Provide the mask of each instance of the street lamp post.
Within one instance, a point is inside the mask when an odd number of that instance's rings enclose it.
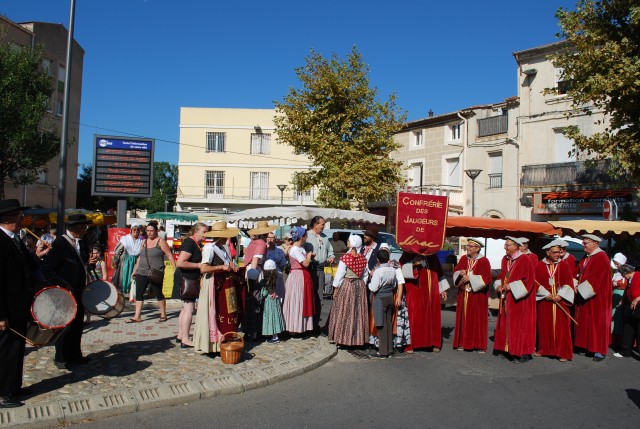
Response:
[[[277,185],[277,188],[280,190],[281,194],[281,208],[283,205],[283,196],[285,189],[286,191],[287,185]]]
[[[482,171],[481,169],[466,169],[468,170],[464,170],[466,174],[472,181],[472,216],[475,216],[475,179],[479,176]]]

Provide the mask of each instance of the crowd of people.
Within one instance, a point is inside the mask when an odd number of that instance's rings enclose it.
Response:
[[[336,234],[330,239],[324,234],[325,218],[314,217],[307,227],[293,226],[280,246],[276,245],[275,231],[278,227],[262,220],[248,233],[252,239],[244,251],[244,262],[239,264],[230,240],[240,232],[221,221],[212,225],[195,223],[176,260],[154,221],[144,228],[133,224],[128,234],[119,241],[112,264],[117,268],[112,281],[135,300],[135,313],[125,323],[139,323],[146,289],[151,288],[159,302],[159,323],[167,321],[166,302],[162,290],[166,258],[174,267],[174,290],[178,290],[182,304],[175,341],[182,347],[211,355],[218,353],[225,334],[243,332],[248,340],[277,344],[285,337],[302,337],[325,332],[329,341],[343,348],[374,348],[369,357],[382,360],[396,353],[411,353],[418,348],[437,353],[442,349],[441,306],[453,286],[458,291],[453,346],[457,350],[488,352],[490,288],[494,288],[498,298],[498,314],[493,339],[493,353],[523,364],[537,355],[569,362],[576,350],[598,362],[604,360],[613,341],[617,357],[630,356],[636,342],[640,341],[640,277],[620,253],[611,261],[599,246],[601,238],[590,233],[581,237],[586,256],[579,263],[566,251],[568,244],[559,238],[545,245],[542,260],[528,250],[528,239],[505,236],[505,254],[497,281],[493,282],[490,264],[482,254],[483,240],[469,237],[465,253],[453,269],[453,284],[447,280],[437,256],[405,253],[396,262],[387,244],[378,243],[378,228],[370,226],[360,235],[351,234],[344,244]],[[92,271],[98,278],[107,276],[99,247],[83,245],[90,221],[83,214],[69,215],[64,235],[51,231],[29,249],[19,237],[23,209],[15,199],[0,202],[0,274],[7,280],[0,288],[0,408],[18,406],[26,391],[22,386],[22,371],[31,301],[39,284],[59,285],[73,294],[79,307],[76,316],[55,343],[55,366],[64,370],[90,361],[81,351],[84,311],[81,298]],[[332,285],[332,307],[327,320],[321,320],[322,295]],[[325,267],[338,263],[334,277],[325,276]]]

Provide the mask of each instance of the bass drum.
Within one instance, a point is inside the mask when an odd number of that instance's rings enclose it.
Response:
[[[51,286],[44,288],[37,292],[32,303],[31,309],[31,313],[33,320],[28,326],[26,336],[30,343],[36,346],[44,346],[52,343],[63,333],[65,328],[74,320],[77,312],[77,303],[71,292],[58,286]]]
[[[89,313],[103,318],[108,319],[118,316],[125,308],[125,301],[124,297],[112,283],[102,280],[96,280],[89,283],[83,292],[82,301],[85,308]]]

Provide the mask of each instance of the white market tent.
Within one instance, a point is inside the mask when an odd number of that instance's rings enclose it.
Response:
[[[344,210],[329,208],[298,206],[292,207],[270,207],[250,209],[231,214],[225,215],[227,222],[238,222],[238,226],[244,228],[250,228],[254,227],[257,221],[264,220],[270,221],[281,226],[294,224],[307,221],[311,219],[315,216],[321,216],[328,221],[348,221],[381,224],[385,224],[385,217],[383,216],[360,211]]]

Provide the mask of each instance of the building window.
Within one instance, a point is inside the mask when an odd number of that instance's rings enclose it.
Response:
[[[573,162],[578,160],[578,154],[574,150],[574,141],[566,137],[563,133],[564,129],[554,129],[555,151],[555,162],[558,163]]]
[[[64,89],[66,77],[66,70],[65,66],[59,65],[58,70],[58,92],[64,92]]]
[[[296,200],[299,200],[303,202],[312,202],[313,200],[313,194],[312,189],[307,189],[309,190],[300,191],[296,190],[295,195]]]
[[[257,133],[251,133],[251,154],[269,154],[270,150],[271,134]]]
[[[461,138],[461,124],[455,124],[457,125],[452,125],[450,126],[451,132],[451,140],[453,141],[460,140]]]
[[[52,64],[51,60],[45,58],[42,62],[42,67],[43,71],[47,73],[51,76],[53,76],[52,69]]]
[[[502,188],[502,179],[503,167],[502,165],[503,161],[502,152],[494,152],[489,154],[489,171],[488,175],[489,179],[489,189],[493,189]]]
[[[207,153],[212,152],[225,152],[225,141],[226,133],[222,132],[206,132],[207,143],[206,150]]]
[[[460,187],[462,182],[461,171],[462,173],[460,158],[456,157],[454,158],[445,158],[444,162],[443,177],[443,184],[449,186]]]
[[[446,144],[455,144],[461,142],[461,136],[462,124],[452,124],[444,127],[445,133],[444,140]]]
[[[250,194],[250,198],[255,199],[269,199],[269,172],[252,172],[250,180],[251,184]]]
[[[205,198],[212,199],[224,199],[224,171],[205,171]]]
[[[416,146],[422,146],[423,144],[423,131],[421,130],[417,131],[414,131],[413,134],[413,145]]]
[[[565,76],[564,75],[564,69],[560,68],[554,68],[554,74],[555,86],[557,90],[557,95],[566,95],[572,84],[572,80]]]
[[[56,115],[61,116],[63,115],[63,109],[64,105],[62,100],[58,100],[56,104]]]
[[[421,187],[423,184],[423,171],[424,171],[422,162],[411,162],[408,173],[408,186],[413,187]]]

